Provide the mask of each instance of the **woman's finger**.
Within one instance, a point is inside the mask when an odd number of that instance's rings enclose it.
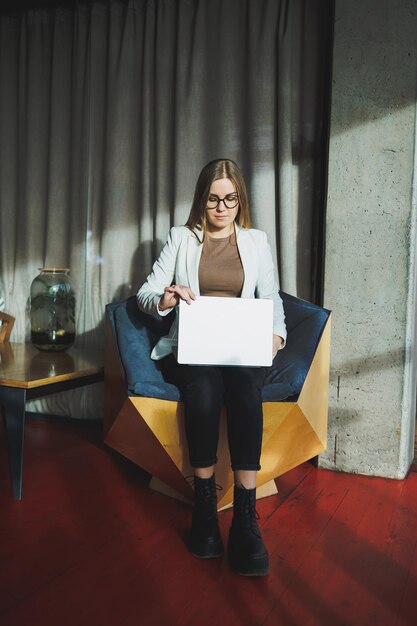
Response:
[[[181,299],[187,302],[187,304],[190,304],[191,302],[190,296],[187,288],[182,286],[177,286],[177,292]]]
[[[181,285],[173,285],[167,288],[166,287],[166,291],[176,294],[183,300],[187,302],[189,304],[191,303],[191,299],[195,300],[195,296],[191,289],[188,287]]]

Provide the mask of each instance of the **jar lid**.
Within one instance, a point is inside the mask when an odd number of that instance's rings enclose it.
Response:
[[[69,272],[70,270],[70,268],[61,268],[54,267],[50,268],[39,268],[38,267],[39,271],[46,272],[61,272],[59,273],[65,272]]]

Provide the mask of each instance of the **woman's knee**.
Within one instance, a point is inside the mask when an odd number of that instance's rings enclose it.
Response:
[[[216,406],[223,403],[224,393],[224,387],[222,378],[218,370],[211,368],[204,368],[204,371],[198,372],[194,375],[190,377],[185,386],[185,396],[188,401],[196,400],[203,405],[208,406],[215,404]]]
[[[237,392],[241,395],[260,393],[264,384],[265,373],[259,369],[247,368],[241,367],[243,368],[230,368],[230,371],[226,375],[227,380],[226,385],[227,389],[233,392]]]

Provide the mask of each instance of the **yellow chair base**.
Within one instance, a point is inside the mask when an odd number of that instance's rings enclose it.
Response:
[[[186,478],[193,475],[193,470],[189,463],[183,416],[183,404],[178,402],[126,395],[123,371],[114,341],[106,346],[105,425],[105,443],[153,475],[153,488],[190,503],[193,498],[193,491]],[[297,402],[263,402],[264,425],[261,467],[257,477],[257,497],[271,495],[271,484],[275,478],[324,451],[326,447],[330,348],[330,317],[324,330],[307,376]],[[223,489],[218,492],[218,510],[231,506],[233,498],[233,474],[231,470],[226,431],[226,418],[222,415],[218,452],[219,461],[216,467],[216,481]]]

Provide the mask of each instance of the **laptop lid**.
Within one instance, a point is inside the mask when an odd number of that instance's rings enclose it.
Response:
[[[273,301],[268,299],[250,299],[200,296],[189,305],[181,300],[179,306],[178,350],[177,359],[180,364],[215,365],[270,366],[272,362],[273,320]]]

